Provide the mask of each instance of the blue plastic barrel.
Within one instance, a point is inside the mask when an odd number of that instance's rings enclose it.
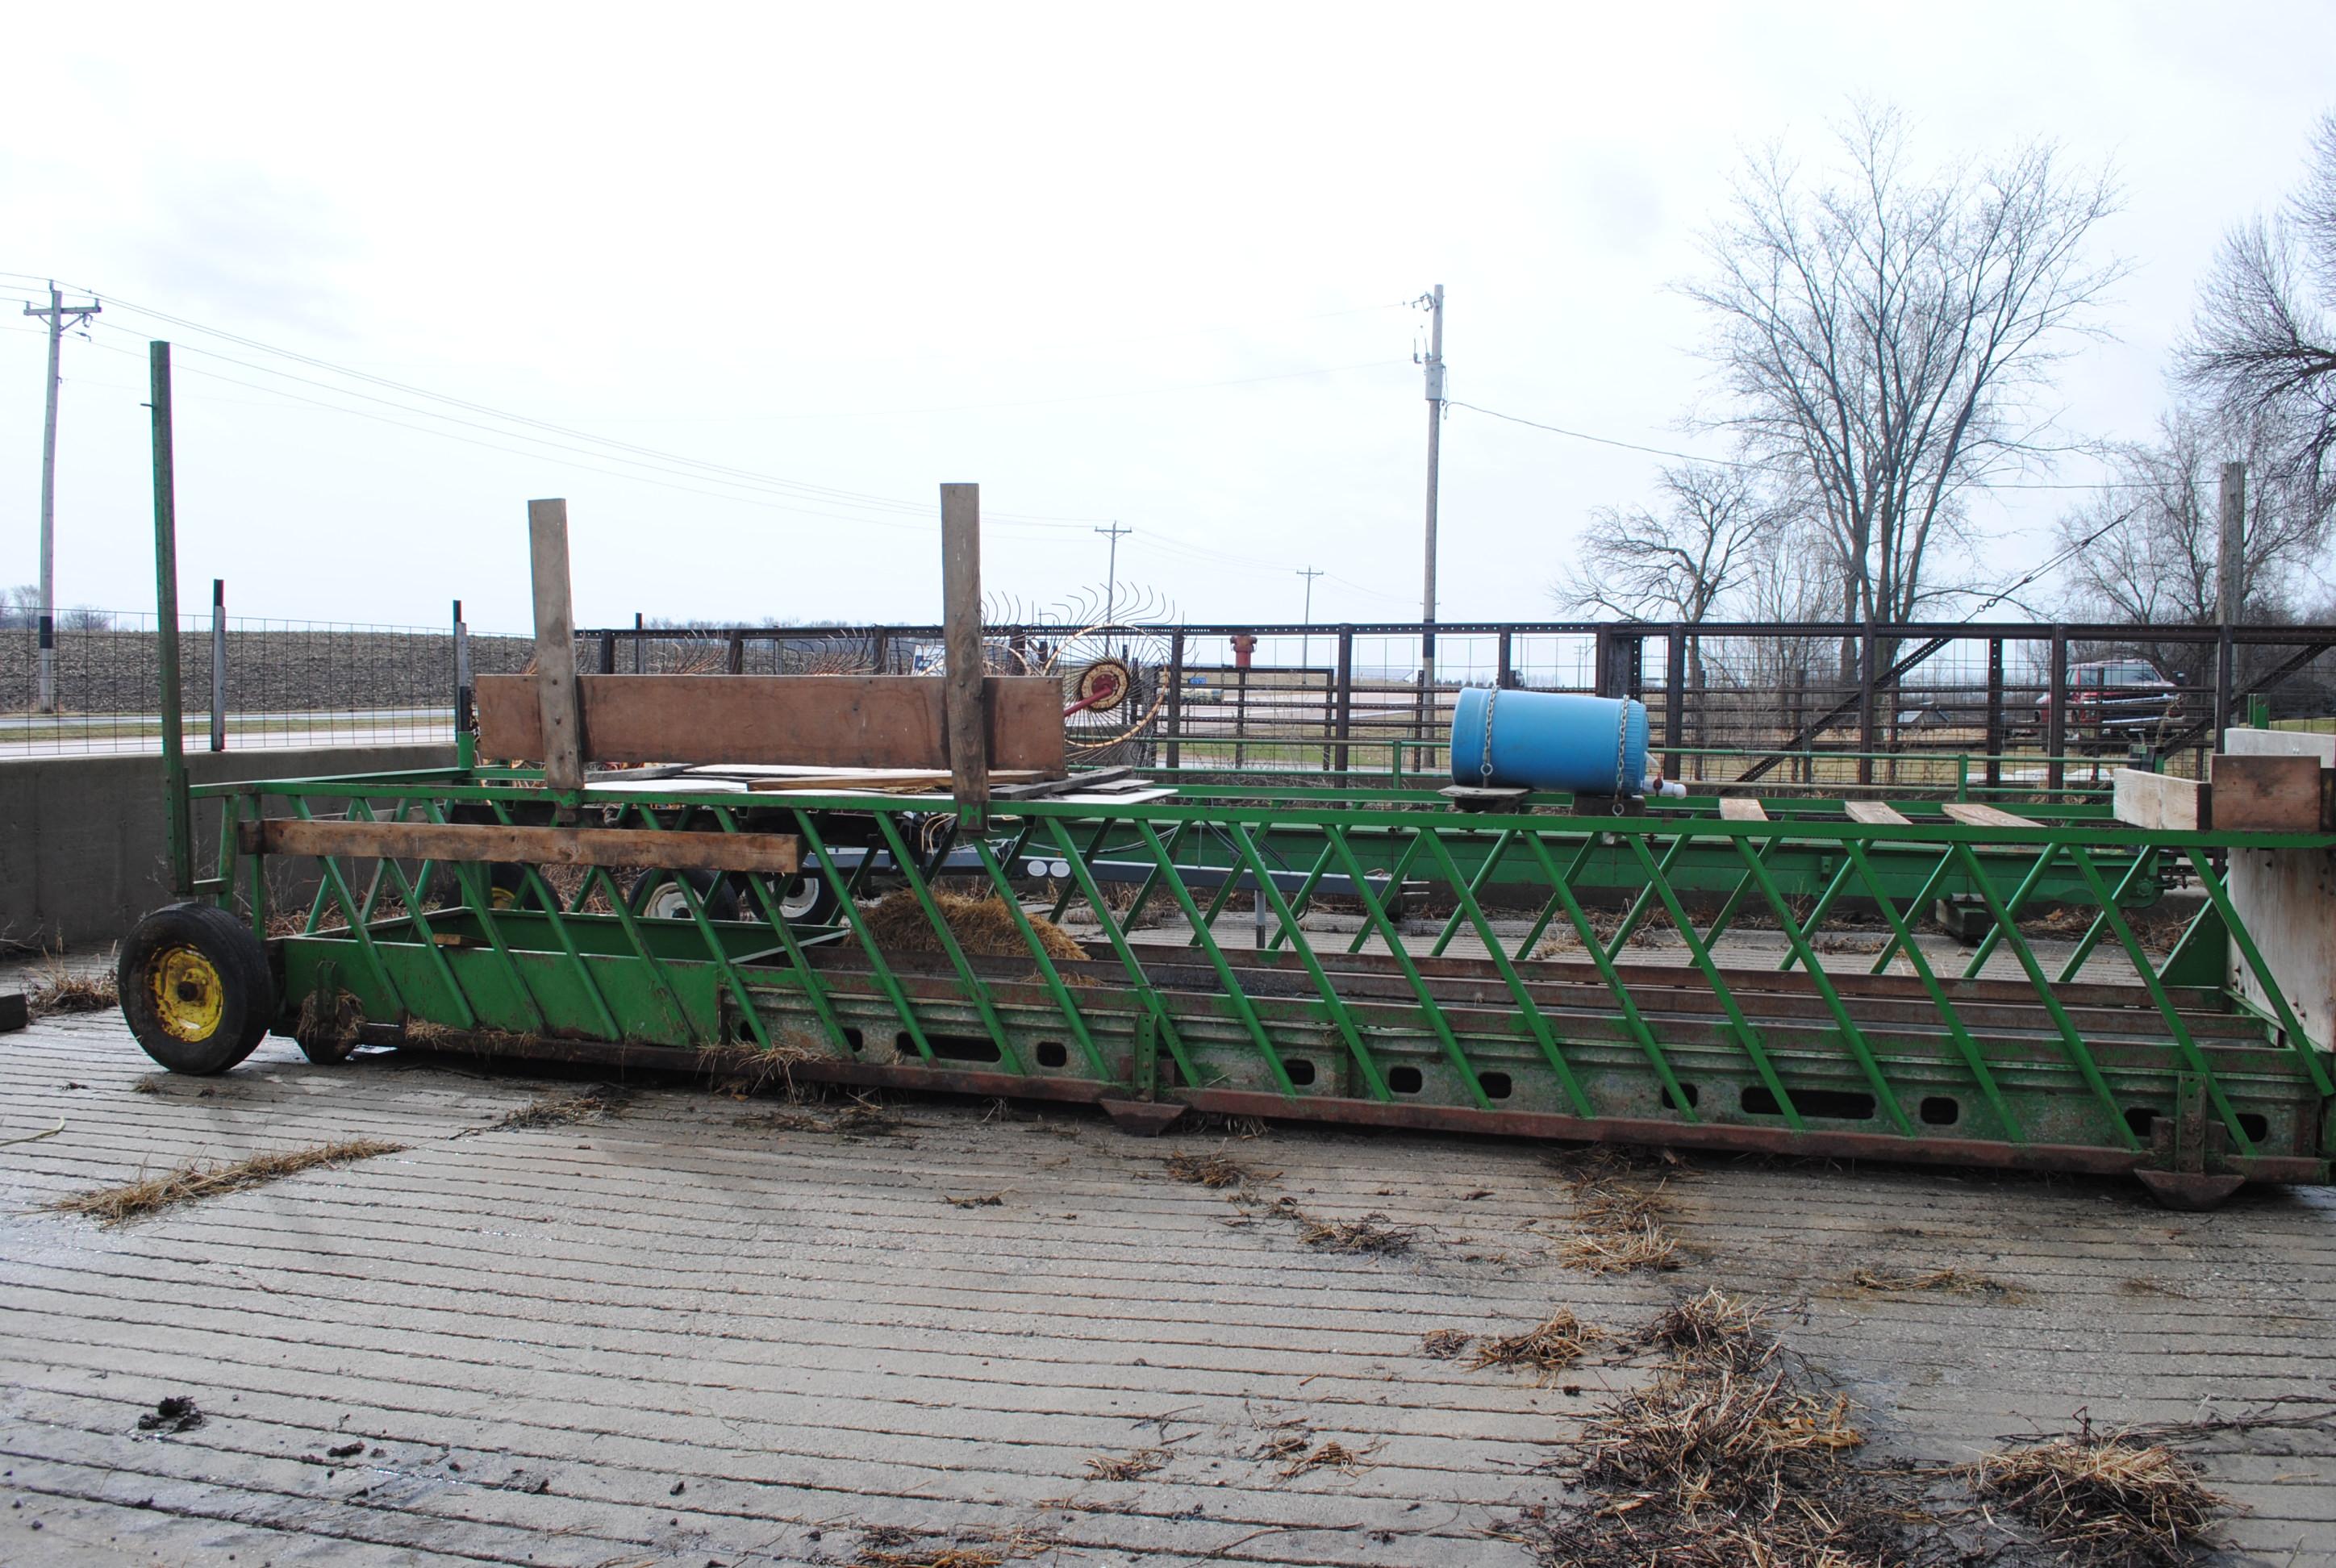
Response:
[[[1455,784],[1606,794],[1640,794],[1647,771],[1648,714],[1637,700],[1471,687],[1459,693],[1451,739],[1452,774]],[[1488,736],[1492,761],[1489,779],[1484,767]]]

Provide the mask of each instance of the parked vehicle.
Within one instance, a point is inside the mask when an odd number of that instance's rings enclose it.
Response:
[[[2135,740],[2165,728],[2182,709],[2182,689],[2147,660],[2126,658],[2086,662],[2070,667],[2067,673],[2065,733],[2069,743]],[[2039,733],[2049,724],[2054,695],[2049,691],[2037,698],[2036,709]]]

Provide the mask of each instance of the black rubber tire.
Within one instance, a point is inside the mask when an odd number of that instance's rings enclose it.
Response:
[[[627,891],[628,906],[638,913],[648,913],[660,890],[683,881],[696,892],[708,918],[718,921],[737,920],[739,911],[738,890],[728,879],[715,872],[699,870],[681,871],[654,869],[639,872]],[[684,905],[664,918],[689,918]]]
[[[143,919],[122,944],[116,975],[123,1013],[139,1044],[153,1060],[172,1072],[200,1076],[223,1073],[250,1056],[276,1018],[277,998],[266,948],[242,920],[209,903],[183,902],[164,907]],[[200,1035],[165,1021],[161,989],[171,956],[183,950],[200,960],[217,987],[218,1015]],[[204,983],[181,978],[180,988]],[[181,1000],[200,1000],[181,989]]]

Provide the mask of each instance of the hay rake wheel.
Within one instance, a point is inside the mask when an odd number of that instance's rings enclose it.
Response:
[[[1027,654],[1023,662],[1029,673],[1056,677],[1064,685],[1068,756],[1075,762],[1097,760],[1152,733],[1166,701],[1167,636],[1158,628],[1115,620],[1093,623],[1066,633],[1046,648],[1044,657]]]

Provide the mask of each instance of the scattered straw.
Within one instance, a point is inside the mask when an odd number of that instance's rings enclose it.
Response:
[[[562,1097],[540,1096],[499,1117],[487,1130],[521,1129],[597,1122],[622,1113],[631,1096],[605,1087],[591,1093]]]
[[[336,989],[329,1001],[318,992],[312,992],[302,999],[297,1027],[299,1039],[334,1047],[355,1043],[363,1022],[362,1008],[355,995],[345,989]]]
[[[960,948],[970,956],[1027,957],[1030,948],[1012,913],[998,897],[978,898],[933,891],[931,900]],[[864,919],[879,947],[888,952],[936,953],[944,950],[930,919],[912,891],[902,887],[887,895],[865,912]],[[1085,949],[1045,916],[1025,914],[1046,955],[1060,960],[1081,961],[1090,957]]]
[[[120,1006],[115,976],[107,972],[73,973],[57,964],[47,969],[40,984],[25,995],[27,1010],[34,1018],[53,1015],[85,1013],[109,1009]]]
[[[63,1198],[46,1206],[60,1212],[89,1215],[110,1226],[169,1207],[262,1184],[319,1166],[339,1166],[359,1160],[404,1151],[405,1145],[372,1138],[339,1142],[289,1153],[260,1154],[226,1164],[190,1164],[161,1176]]]
[[[1001,1207],[1005,1202],[1001,1192],[988,1194],[969,1196],[959,1196],[944,1194],[945,1200],[951,1206],[961,1209],[969,1209],[989,1207]]]
[[[1173,1180],[1216,1190],[1241,1187],[1270,1179],[1274,1173],[1257,1173],[1222,1154],[1204,1156],[1179,1154],[1169,1157],[1164,1164],[1165,1172]]]
[[[1330,1440],[1284,1465],[1278,1473],[1285,1481],[1319,1469],[1330,1468],[1349,1475],[1358,1475],[1362,1467],[1362,1456],[1337,1440]]]
[[[1861,1446],[1864,1437],[1848,1421],[1845,1397],[1827,1400],[1795,1387],[1787,1370],[1780,1367],[1749,1374],[1687,1366],[1663,1371],[1644,1389],[1627,1393],[1592,1416],[1585,1426],[1584,1478],[1626,1493],[1670,1493],[1688,1513],[1706,1508],[1776,1510],[1787,1486],[1806,1479],[1799,1471]]]
[[[2080,1563],[2117,1568],[2155,1568],[2185,1563],[2204,1545],[2216,1519],[2229,1508],[2227,1500],[2206,1487],[2195,1465],[2166,1446],[2140,1440],[2128,1431],[2096,1432],[2088,1421],[2078,1435],[2030,1444],[1986,1456],[1966,1472],[1976,1492],[2029,1524]]]
[[[1707,1367],[1748,1373],[1765,1364],[1776,1350],[1776,1340],[1766,1326],[1765,1311],[1715,1287],[1698,1296],[1682,1298],[1639,1331],[1631,1342],[1639,1346],[1660,1349]]]
[[[1329,1222],[1301,1216],[1300,1239],[1309,1246],[1342,1252],[1398,1255],[1409,1252],[1414,1243],[1410,1232],[1387,1225],[1388,1215],[1374,1213],[1357,1221]]]
[[[943,1540],[921,1539],[918,1534],[896,1526],[861,1526],[861,1544],[852,1562],[866,1568],[998,1568],[1009,1560],[1037,1555],[1058,1544],[1056,1536],[1029,1528],[966,1534]]]
[[[1422,1339],[1422,1352],[1432,1358],[1442,1359],[1455,1359],[1475,1339],[1474,1335],[1454,1329],[1441,1329],[1427,1332]]]
[[[1165,1467],[1172,1456],[1165,1448],[1153,1447],[1137,1450],[1117,1458],[1098,1456],[1085,1461],[1091,1479],[1123,1482],[1142,1479]]]
[[[1650,1221],[1628,1230],[1585,1232],[1567,1238],[1561,1248],[1561,1259],[1567,1266],[1595,1274],[1675,1271],[1684,1266],[1675,1239],[1660,1224]]]
[[[1951,1267],[1927,1270],[1899,1270],[1863,1267],[1852,1271],[1851,1281],[1859,1290],[1874,1293],[1940,1292],[1986,1298],[1993,1300],[2013,1302],[2026,1300],[2025,1292],[1987,1276]]]
[[[1589,1349],[1609,1338],[1604,1329],[1582,1322],[1571,1310],[1560,1307],[1547,1320],[1521,1334],[1486,1339],[1478,1348],[1471,1368],[1526,1367],[1535,1369],[1540,1382],[1546,1385],[1555,1373],[1577,1363]]]

